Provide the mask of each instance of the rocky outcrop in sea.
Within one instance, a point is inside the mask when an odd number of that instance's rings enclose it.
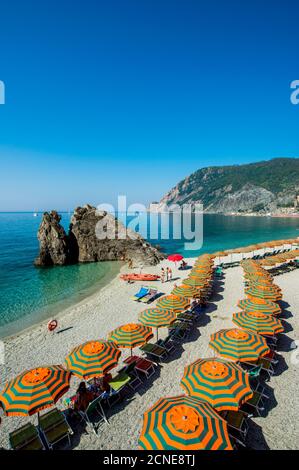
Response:
[[[40,243],[40,252],[35,261],[36,266],[64,265],[68,264],[105,261],[124,260],[131,260],[136,263],[147,265],[155,265],[165,257],[160,251],[145,240],[141,235],[127,228],[116,218],[105,211],[100,211],[89,204],[82,207],[77,207],[72,216],[68,235],[60,224],[60,215],[55,211],[45,212],[38,232],[38,239]]]

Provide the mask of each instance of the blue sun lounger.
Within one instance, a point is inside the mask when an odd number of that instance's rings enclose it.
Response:
[[[149,289],[143,286],[143,287],[140,288],[139,292],[138,292],[132,297],[130,298],[135,301],[139,301],[140,299],[144,297],[149,293]]]

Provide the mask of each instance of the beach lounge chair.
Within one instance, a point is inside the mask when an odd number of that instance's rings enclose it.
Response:
[[[170,335],[169,335],[164,339],[159,339],[156,344],[166,349],[167,353],[170,354],[176,349],[176,347]]]
[[[89,404],[85,411],[79,411],[79,414],[92,429],[95,434],[98,435],[98,431],[100,423],[105,422],[109,424],[102,406],[102,402],[107,396],[106,392],[105,392],[91,402]]]
[[[143,344],[140,348],[143,352],[143,353],[153,357],[156,360],[161,361],[161,360],[166,358],[167,354],[167,350],[159,345],[148,343]]]
[[[249,415],[243,411],[239,410],[236,411],[232,410],[225,410],[220,412],[220,415],[227,421],[228,427],[236,431],[245,439],[247,435],[249,427],[248,424],[247,419],[253,415]]]
[[[112,403],[110,402],[113,401],[113,405],[114,404],[121,400],[122,396],[122,392],[128,387],[130,380],[131,382],[131,377],[124,372],[119,372],[109,383],[110,388],[111,392],[107,399],[108,406],[111,408]]]
[[[257,412],[258,416],[261,416],[261,412],[265,409],[264,404],[263,398],[265,397],[266,399],[266,396],[256,390],[254,391],[253,392],[253,396],[242,405],[241,409],[252,408]]]
[[[149,289],[146,287],[142,286],[138,292],[133,296],[130,298],[135,301],[139,301],[141,299],[146,295],[149,293]]]
[[[273,362],[264,358],[260,358],[257,364],[261,366],[262,371],[268,374],[268,379],[270,380],[273,375],[274,375],[275,371],[273,366]]]
[[[70,437],[73,433],[64,415],[61,411],[55,408],[50,411],[42,415],[39,415],[38,422],[38,426],[41,433],[49,449],[52,450],[54,445],[64,439],[68,439],[69,446],[71,446],[71,442]]]
[[[124,362],[128,364],[132,363],[130,362],[135,362],[135,370],[143,375],[148,379],[155,373],[155,366],[153,362],[149,360],[142,357],[134,356],[129,356]]]
[[[195,319],[194,315],[191,313],[183,312],[185,313],[181,313],[177,314],[177,318],[180,322],[181,321],[189,323],[193,323]]]
[[[214,272],[216,277],[221,277],[223,275],[223,271],[221,266],[220,266],[216,267],[216,268]]]
[[[174,342],[183,340],[187,337],[191,330],[189,324],[181,322],[175,322],[169,329],[169,335]]]
[[[136,365],[136,361],[132,361],[129,363],[127,363],[125,367],[118,372],[124,373],[130,377],[130,382],[128,382],[128,386],[134,391],[142,384],[142,382],[138,375],[137,375],[135,371]]]
[[[180,319],[178,319],[169,327],[169,331],[170,333],[174,331],[172,330],[179,330],[182,334],[184,331],[184,335],[186,335],[191,331],[192,327],[192,325],[190,321],[184,321]]]
[[[140,297],[140,302],[146,303],[150,303],[150,302],[154,301],[158,293],[158,290],[155,288],[150,288],[147,294],[141,298]]]
[[[228,432],[229,438],[234,450],[238,450],[246,448],[246,444],[239,439],[234,435]]]
[[[14,431],[9,434],[9,438],[10,446],[12,450],[46,450],[43,444],[36,428],[32,423],[27,423],[27,424]]]

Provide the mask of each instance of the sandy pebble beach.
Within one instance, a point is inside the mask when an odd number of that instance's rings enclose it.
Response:
[[[213,297],[190,336],[175,353],[173,358],[158,368],[155,376],[143,385],[134,394],[115,406],[108,415],[110,425],[104,424],[100,427],[98,437],[90,431],[75,434],[72,439],[73,449],[136,449],[142,424],[143,413],[161,397],[183,394],[180,382],[184,368],[189,363],[201,357],[211,357],[215,354],[208,346],[210,334],[220,329],[233,327],[232,315],[237,309],[237,302],[244,296],[243,285],[243,271],[240,267],[225,269],[223,279],[217,281]],[[76,305],[67,309],[59,318],[58,333],[52,334],[47,331],[46,324],[39,325],[18,335],[5,340],[5,365],[0,366],[0,390],[9,379],[27,369],[50,364],[61,364],[73,347],[92,339],[106,338],[110,331],[121,324],[138,321],[138,313],[148,306],[130,299],[139,289],[141,283],[127,284],[117,277],[108,285],[95,294]],[[298,431],[299,409],[297,394],[299,386],[299,364],[292,364],[292,341],[299,337],[298,327],[299,297],[298,284],[299,272],[297,270],[275,277],[275,282],[282,288],[285,310],[284,314],[286,331],[279,341],[279,362],[276,375],[272,377],[265,391],[270,398],[267,402],[264,416],[252,419],[252,425],[248,435],[248,444],[251,449],[299,449],[299,435]],[[0,429],[0,447],[8,448],[8,433],[30,420],[36,424],[36,416],[29,418],[3,417]],[[187,276],[188,271],[180,271],[172,264],[173,280],[162,284],[158,282],[152,283],[162,292],[168,294],[173,288],[174,283],[179,284],[181,280]],[[143,269],[147,272],[158,273],[162,267],[170,264],[164,260],[159,266]],[[79,383],[78,379],[74,378],[68,395],[71,395]],[[130,352],[122,350],[121,360],[126,358]],[[159,334],[161,338],[167,333],[167,329],[162,329]],[[189,264],[193,263],[194,259],[189,259]],[[62,406],[61,400],[57,406]],[[138,347],[134,352],[138,354]],[[123,271],[128,272],[124,266]]]

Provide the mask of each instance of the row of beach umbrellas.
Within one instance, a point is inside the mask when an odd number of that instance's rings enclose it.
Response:
[[[266,356],[271,351],[264,336],[275,335],[283,331],[283,326],[277,316],[281,311],[278,301],[282,298],[280,289],[274,284],[270,274],[257,263],[245,260],[242,265],[244,270],[246,285],[246,298],[239,301],[238,305],[243,311],[233,314],[233,321],[239,328],[221,330],[211,335],[209,346],[220,356],[212,358],[199,359],[185,368],[184,375],[181,381],[181,385],[187,395],[162,398],[144,414],[143,426],[139,442],[141,448],[148,450],[232,449],[232,445],[228,434],[227,423],[218,413],[223,410],[238,410],[240,406],[252,397],[253,393],[250,387],[248,374],[241,367],[242,362],[257,362],[259,358]]]
[[[243,329],[222,330],[211,336],[210,346],[223,358],[200,359],[186,368],[181,384],[188,396],[161,398],[144,416],[144,423],[140,438],[140,447],[148,449],[232,449],[228,435],[226,423],[216,411],[224,409],[236,409],[252,396],[247,375],[236,362],[254,361],[268,353],[269,349],[265,340],[260,334],[275,334],[283,330],[276,316],[281,312],[277,302],[281,298],[281,294],[263,268],[257,264],[251,265],[242,263],[248,285],[247,298],[238,303],[243,312],[234,315],[234,322]],[[89,341],[73,349],[65,361],[65,368],[60,365],[41,367],[25,372],[9,382],[0,395],[0,403],[6,415],[31,415],[53,405],[69,390],[71,374],[86,380],[92,377],[101,377],[117,365],[121,354],[119,347],[132,349],[145,343],[153,337],[152,328],[158,329],[169,326],[175,322],[178,314],[187,310],[190,306],[190,300],[208,297],[212,281],[215,255],[200,255],[187,278],[168,295],[160,298],[155,308],[147,309],[139,314],[139,323],[131,323],[118,327],[109,334],[108,341],[102,340]]]
[[[294,245],[295,246],[299,246],[299,238],[293,238],[289,239],[279,240],[274,240],[266,242],[263,242],[244,247],[240,247],[216,252],[212,255],[220,259],[229,255],[232,257],[235,254],[241,254],[242,256],[251,253],[254,255],[256,251],[263,250],[265,251],[270,249],[274,250],[276,248],[280,248],[284,249],[286,245],[287,246],[291,246],[292,249]]]

